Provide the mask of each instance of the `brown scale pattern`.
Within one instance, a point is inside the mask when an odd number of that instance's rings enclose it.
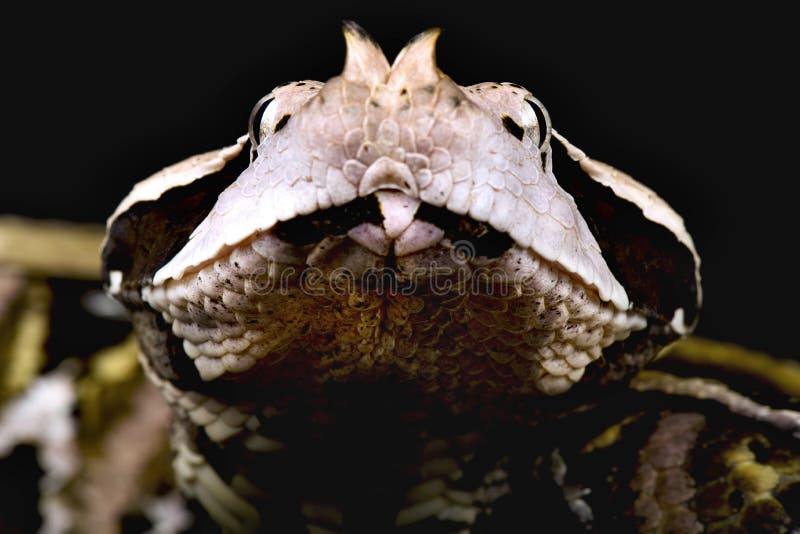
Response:
[[[643,520],[639,526],[641,531],[690,532],[702,532],[703,529],[694,512],[686,506],[687,502],[695,496],[695,482],[686,469],[689,459],[689,453],[695,447],[699,432],[705,425],[704,415],[693,413],[664,414],[646,445],[639,453],[640,464],[635,477],[631,484],[632,489],[638,493],[638,497],[634,504],[634,514]]]
[[[646,324],[635,312],[619,311],[565,273],[531,253],[515,246],[494,262],[477,260],[457,263],[449,278],[449,291],[437,290],[430,272],[415,278],[414,292],[370,289],[356,284],[370,268],[382,268],[384,260],[346,238],[328,239],[308,253],[264,233],[199,271],[146,291],[146,299],[165,316],[205,380],[236,375],[257,368],[262,378],[286,377],[313,383],[373,379],[393,374],[421,383],[426,392],[450,391],[463,386],[488,393],[561,393],[580,380],[587,365],[598,358],[604,348]],[[432,258],[452,257],[450,241],[444,240],[434,248],[401,259],[399,278]],[[342,284],[330,283],[344,265],[351,274]],[[316,269],[318,278],[300,276],[307,264]]]

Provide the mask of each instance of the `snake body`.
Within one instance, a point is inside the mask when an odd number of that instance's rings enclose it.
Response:
[[[694,483],[667,469],[689,465],[689,451],[706,427],[705,415],[678,411],[655,415],[619,408],[636,396],[625,384],[667,344],[693,330],[700,303],[699,260],[681,218],[652,191],[615,169],[590,158],[551,129],[546,113],[528,91],[515,84],[458,85],[436,68],[434,57],[435,30],[414,38],[390,65],[376,44],[355,24],[344,25],[348,49],[343,73],[325,83],[302,81],[276,88],[255,112],[251,132],[232,146],[186,160],[139,184],[110,219],[103,257],[107,290],[130,309],[145,371],[174,409],[175,478],[187,494],[198,499],[219,524],[231,531],[381,532],[391,530],[505,532],[533,506],[578,527],[590,525],[598,518],[587,489],[574,481],[588,452],[614,450],[615,439],[596,437],[606,428],[639,429],[640,459],[628,449],[628,489],[610,488],[606,495],[636,503],[630,525],[698,525],[707,518],[677,513],[694,494]],[[556,179],[551,140],[564,147],[578,174]],[[666,465],[659,459],[663,441],[678,430],[682,436]],[[662,495],[665,483],[677,494]]]

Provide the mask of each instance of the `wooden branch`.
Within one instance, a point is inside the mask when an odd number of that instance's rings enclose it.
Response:
[[[0,267],[6,266],[37,276],[72,278],[91,280],[99,279],[101,270],[100,249],[104,234],[103,225],[57,221],[28,219],[15,216],[2,215],[0,219]]]

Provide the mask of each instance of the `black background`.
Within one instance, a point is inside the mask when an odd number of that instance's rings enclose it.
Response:
[[[439,67],[460,84],[509,80],[526,86],[547,106],[556,129],[592,156],[619,167],[654,189],[682,214],[703,258],[705,305],[698,333],[793,357],[797,327],[796,202],[798,121],[797,40],[793,17],[763,2],[716,10],[671,2],[637,5],[513,4],[484,0],[470,10],[465,3],[372,3],[370,9],[329,4],[323,9],[304,2],[276,8],[274,3],[162,5],[153,9],[139,3],[82,11],[74,7],[29,7],[26,12],[6,13],[2,35],[5,144],[0,212],[86,221],[103,221],[136,181],[184,157],[229,144],[245,131],[252,105],[278,83],[306,78],[324,80],[340,72],[344,55],[341,19],[354,19],[376,38],[391,59],[411,36],[433,25],[444,29],[438,48]]]

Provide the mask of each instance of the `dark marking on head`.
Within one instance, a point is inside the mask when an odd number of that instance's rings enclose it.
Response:
[[[104,283],[109,284],[109,271],[120,270],[123,274],[122,299],[138,298],[141,284],[151,281],[153,274],[183,248],[188,241],[190,234],[212,209],[220,193],[236,179],[249,163],[248,151],[243,151],[233,160],[228,162],[223,169],[185,185],[170,189],[162,194],[158,199],[138,202],[119,215],[109,229],[108,239],[102,253]],[[142,304],[137,302],[125,302],[130,307]]]
[[[359,197],[346,204],[315,212],[308,215],[296,217],[287,221],[279,222],[273,229],[274,234],[283,241],[299,246],[319,243],[324,237],[343,235],[356,226],[363,223],[372,223],[380,226],[383,220],[377,200],[372,194],[367,197]]]
[[[372,99],[369,102],[371,106],[376,107],[374,108],[379,108],[381,107],[379,103],[376,100]]]
[[[491,258],[497,258],[515,245],[513,239],[505,233],[497,231],[486,223],[475,220],[467,216],[460,215],[443,208],[434,206],[426,203],[422,203],[416,214],[416,218],[433,224],[443,230],[447,238],[454,242],[459,241],[467,241],[473,245],[476,255]]]
[[[503,125],[507,131],[519,140],[522,141],[524,134],[524,129],[519,125],[509,116],[506,115],[502,117],[502,121]]]
[[[683,308],[686,324],[693,325],[698,317],[698,290],[695,278],[695,263],[692,254],[669,229],[646,218],[638,206],[617,196],[610,188],[591,179],[561,150],[553,150],[554,168],[559,169],[558,182],[574,198],[578,208],[598,242],[609,268],[626,290],[632,303],[648,317],[656,319],[651,325],[651,329],[669,324],[677,308]]]
[[[286,124],[291,117],[291,114],[286,114],[281,117],[281,118],[276,124],[273,130],[273,133],[276,133],[282,129]]]
[[[434,85],[430,84],[423,86],[422,89],[424,91],[431,94],[434,93],[435,89]]]
[[[461,98],[457,96],[453,96],[451,97],[450,98],[451,102],[454,108],[456,108],[460,106],[462,102]]]
[[[401,95],[406,95],[408,92],[407,87],[406,89],[405,87],[401,89],[400,94]]]
[[[306,85],[307,84],[303,81],[301,81],[296,83],[296,86],[299,87]]]

